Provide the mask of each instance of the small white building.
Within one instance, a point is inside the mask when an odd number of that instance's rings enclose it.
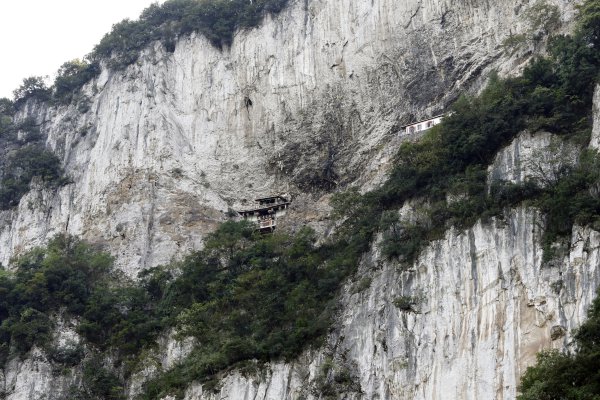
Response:
[[[402,134],[412,134],[420,132],[425,131],[440,123],[447,114],[443,114],[441,115],[435,116],[431,118],[423,120],[407,125],[401,127]]]

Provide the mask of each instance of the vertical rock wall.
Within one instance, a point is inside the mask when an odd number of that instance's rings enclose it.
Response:
[[[85,89],[89,110],[81,113],[76,106],[49,108],[32,105],[20,117],[35,116],[48,136],[48,144],[60,154],[73,182],[55,193],[36,188],[23,199],[18,209],[0,214],[0,260],[4,261],[62,231],[106,245],[117,257],[120,267],[131,274],[200,245],[203,236],[224,218],[224,212],[266,192],[312,190],[319,195],[346,181],[363,184],[380,179],[390,161],[399,122],[439,110],[463,89],[477,90],[486,72],[495,67],[507,73],[517,68],[528,55],[507,56],[501,45],[506,37],[526,29],[522,16],[529,3],[524,1],[410,1],[375,0],[371,2],[296,1],[277,18],[268,17],[262,27],[238,34],[232,48],[220,53],[198,36],[182,39],[173,54],[166,54],[158,45],[145,51],[140,61],[122,73],[105,72]],[[335,328],[322,349],[309,350],[294,363],[273,363],[258,376],[228,373],[216,394],[192,383],[186,399],[317,399],[324,372],[346,371],[353,383],[336,387],[339,399],[514,399],[519,376],[541,348],[563,348],[569,344],[572,329],[580,324],[599,284],[600,233],[576,226],[567,258],[551,266],[541,264],[540,216],[535,210],[519,208],[500,219],[479,223],[465,231],[449,230],[443,239],[433,242],[410,268],[382,259],[377,244],[364,257],[355,281],[346,283]],[[25,360],[15,360],[3,370],[3,389],[7,400],[59,399],[78,377],[55,374],[44,355],[35,351]],[[520,180],[529,175],[522,155],[545,150],[551,142],[549,135],[523,135],[501,152],[490,170],[490,179]],[[168,340],[154,356],[157,366],[167,366],[184,351]],[[153,372],[149,368],[128,382],[133,397],[143,378]],[[400,310],[393,302],[404,295],[416,303],[411,310]],[[572,3],[559,1],[564,20],[572,18]],[[315,198],[305,195],[300,202],[308,208]],[[303,211],[296,209],[295,219],[302,221]]]
[[[0,213],[0,261],[6,265],[11,258],[59,233],[73,234],[104,245],[116,256],[119,266],[134,277],[140,269],[160,264],[201,245],[203,236],[225,218],[228,208],[239,208],[255,198],[283,191],[313,202],[326,192],[353,181],[365,186],[378,181],[389,164],[390,149],[397,144],[398,126],[415,118],[443,111],[450,101],[465,90],[477,90],[489,71],[497,69],[507,74],[518,69],[536,47],[510,52],[503,45],[506,39],[530,28],[524,13],[531,5],[528,0],[477,1],[407,0],[342,1],[320,0],[292,0],[290,6],[276,17],[268,16],[259,28],[237,33],[232,47],[221,52],[197,34],[179,40],[172,55],[156,44],[145,50],[137,63],[120,72],[103,71],[100,77],[88,84],[75,105],[54,107],[29,104],[18,118],[33,117],[38,121],[50,147],[59,154],[73,183],[55,193],[37,189],[25,197],[17,209]],[[564,30],[569,27],[575,5],[565,0],[551,0],[560,10]]]

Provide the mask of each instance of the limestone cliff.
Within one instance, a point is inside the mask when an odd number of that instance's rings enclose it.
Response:
[[[117,258],[121,268],[133,276],[141,269],[169,261],[174,256],[199,246],[204,234],[214,228],[230,207],[236,208],[261,195],[289,191],[296,196],[310,191],[318,195],[346,183],[372,184],[381,178],[402,122],[441,111],[462,91],[475,90],[493,68],[508,73],[517,69],[534,48],[524,48],[510,56],[503,44],[508,37],[529,28],[523,15],[529,1],[474,2],[416,1],[335,2],[323,0],[294,2],[277,17],[267,17],[260,28],[238,33],[232,47],[221,52],[199,35],[181,39],[171,55],[158,44],[146,50],[138,62],[123,72],[103,71],[100,77],[89,83],[77,104],[59,107],[29,104],[18,117],[37,119],[48,145],[60,156],[73,183],[55,193],[33,190],[16,210],[0,214],[0,262],[7,264],[9,259],[63,231],[106,245]],[[573,15],[573,2],[557,1],[566,30]]]
[[[0,261],[7,265],[9,259],[64,232],[104,245],[115,256],[119,267],[133,277],[142,269],[164,263],[202,245],[203,236],[224,219],[229,208],[239,208],[264,193],[291,192],[295,199],[286,225],[290,229],[307,222],[322,233],[327,231],[327,194],[352,183],[366,190],[382,181],[399,141],[399,125],[441,111],[463,91],[477,91],[493,69],[505,74],[516,72],[535,53],[543,50],[543,42],[507,51],[505,39],[530,30],[523,13],[532,5],[526,0],[479,1],[297,0],[276,17],[267,17],[259,28],[237,33],[232,47],[220,52],[199,34],[179,40],[173,53],[168,53],[157,43],[144,51],[139,61],[122,72],[106,70],[84,88],[79,104],[56,107],[30,102],[17,118],[34,117],[73,182],[55,192],[34,187],[15,210],[0,212]],[[519,207],[503,220],[479,223],[467,231],[450,230],[442,240],[431,243],[409,270],[382,258],[377,244],[363,257],[357,277],[344,287],[336,326],[322,349],[305,353],[294,363],[272,363],[262,375],[248,377],[236,372],[224,375],[218,395],[191,383],[186,399],[317,399],[320,387],[338,372],[347,373],[353,383],[334,387],[339,399],[513,399],[520,374],[541,348],[568,346],[571,329],[579,325],[600,281],[598,265],[600,233],[576,226],[569,255],[558,265],[542,266],[537,211]],[[77,369],[56,378],[44,355],[34,351],[26,361],[14,360],[2,372],[5,397],[10,400],[63,398],[69,385],[79,379]],[[491,179],[521,179],[528,174],[528,153],[545,150],[552,142],[551,136],[523,134],[499,154],[489,173]],[[165,338],[158,353],[148,356],[148,366],[130,380],[128,390],[133,398],[145,377],[171,365],[186,352],[186,345]],[[564,30],[568,30],[575,11],[571,1],[556,0]],[[402,295],[415,300],[411,309],[403,311],[392,304]],[[58,336],[70,336],[69,322]]]
[[[546,348],[561,348],[569,343],[568,331],[580,324],[600,282],[598,266],[600,236],[598,232],[577,228],[573,234],[572,250],[563,264],[557,267],[542,267],[536,212],[518,208],[504,221],[478,225],[465,232],[449,231],[445,238],[432,244],[409,271],[403,271],[396,265],[379,261],[377,249],[367,256],[361,266],[361,277],[369,277],[370,287],[363,291],[352,290],[359,281],[346,285],[339,323],[326,348],[316,354],[309,354],[294,364],[272,364],[265,377],[248,377],[235,373],[226,376],[217,395],[196,386],[189,389],[185,399],[318,399],[323,365],[330,356],[336,368],[350,371],[357,386],[339,388],[340,399],[515,399],[520,373],[535,361],[535,353]],[[400,296],[416,296],[417,302],[413,311],[401,311],[392,302]]]

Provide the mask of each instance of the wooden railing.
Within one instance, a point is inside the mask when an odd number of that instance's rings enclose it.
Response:
[[[269,219],[261,220],[259,221],[259,225],[260,229],[264,229],[273,228],[277,225],[276,224],[274,217],[273,219]]]

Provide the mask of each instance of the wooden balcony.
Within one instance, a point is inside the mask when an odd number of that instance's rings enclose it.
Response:
[[[258,222],[260,232],[270,232],[274,231],[276,226],[276,222],[275,218],[268,218],[264,219],[260,219]]]

